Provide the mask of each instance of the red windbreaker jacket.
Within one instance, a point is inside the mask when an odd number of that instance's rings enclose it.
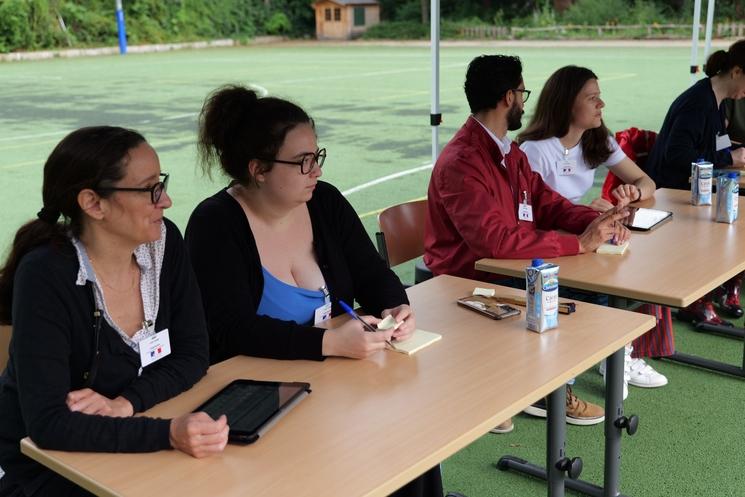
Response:
[[[434,166],[428,190],[428,210],[425,229],[425,264],[436,274],[447,274],[484,280],[494,279],[494,275],[475,270],[474,264],[480,258],[546,258],[577,254],[579,250],[578,236],[599,213],[585,206],[575,205],[554,191],[544,183],[541,176],[531,170],[526,156],[514,142],[505,159],[506,168],[501,165],[502,155],[498,146],[475,118],[470,117],[446,146]],[[519,203],[526,197],[532,208],[533,222],[518,220]],[[559,233],[559,229],[569,233]]]

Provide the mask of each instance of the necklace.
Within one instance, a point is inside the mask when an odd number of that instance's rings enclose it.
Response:
[[[140,275],[139,267],[135,262],[135,271],[130,270],[131,277],[130,278],[130,282],[127,288],[117,288],[108,283],[103,277],[100,271],[96,271],[95,266],[93,268],[96,274],[97,279],[106,287],[114,291],[119,293],[123,293],[130,292],[135,287]],[[91,259],[91,264],[93,267],[93,262]]]

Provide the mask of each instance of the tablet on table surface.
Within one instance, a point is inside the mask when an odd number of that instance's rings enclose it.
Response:
[[[671,220],[674,213],[667,211],[645,208],[629,207],[630,211],[630,215],[622,221],[630,230],[645,231],[649,231],[656,228],[665,222]]]
[[[233,381],[196,409],[195,412],[204,411],[214,419],[218,419],[222,415],[226,415],[229,427],[229,442],[248,444],[254,442],[263,435],[282,417],[311,392],[309,383],[262,381],[243,379],[238,379]]]

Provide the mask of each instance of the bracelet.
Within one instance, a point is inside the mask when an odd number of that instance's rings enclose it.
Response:
[[[640,200],[642,195],[641,189],[639,187],[635,187],[637,188],[638,195],[634,202],[636,202]]]

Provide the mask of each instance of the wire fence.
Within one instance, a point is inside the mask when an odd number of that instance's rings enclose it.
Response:
[[[543,27],[474,26],[460,28],[460,37],[471,39],[510,39],[533,38],[567,38],[588,37],[669,39],[690,37],[692,29],[692,24],[654,24],[610,25],[559,25]],[[713,31],[717,38],[742,38],[745,34],[745,23],[737,23],[716,23]],[[702,33],[706,26],[701,26]]]

